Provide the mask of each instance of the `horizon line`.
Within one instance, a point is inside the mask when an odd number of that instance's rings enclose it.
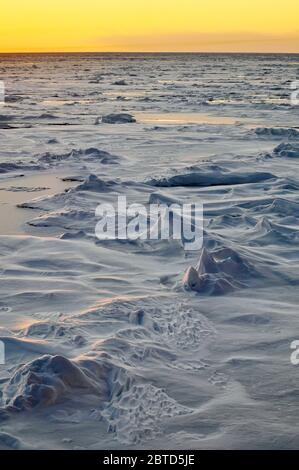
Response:
[[[79,51],[52,51],[0,51],[0,55],[15,55],[38,54],[224,54],[230,54],[234,55],[241,54],[245,54],[274,55],[272,54],[279,55],[287,54],[292,55],[299,55],[299,51],[297,52],[291,52],[285,51],[281,52],[277,51],[178,51],[138,51]]]

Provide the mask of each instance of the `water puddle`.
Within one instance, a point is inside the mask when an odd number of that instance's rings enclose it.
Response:
[[[75,182],[65,182],[60,179],[67,175],[49,173],[45,174],[41,173],[22,177],[20,176],[8,178],[4,180],[0,180],[0,216],[1,220],[0,227],[0,235],[16,235],[25,234],[21,226],[33,217],[33,211],[29,209],[18,208],[17,205],[41,197],[49,196],[60,193],[69,188],[79,184]],[[34,211],[34,216],[38,215],[40,211]]]
[[[226,116],[215,116],[202,113],[135,113],[134,115],[137,119],[138,122],[152,124],[171,124],[175,125],[196,124],[233,125],[240,122],[243,123],[249,123],[254,121],[248,118],[241,118]]]

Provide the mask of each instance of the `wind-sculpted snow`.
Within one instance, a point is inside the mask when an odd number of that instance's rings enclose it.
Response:
[[[281,143],[281,144],[274,148],[273,152],[275,156],[282,157],[295,158],[299,158],[299,142],[298,144],[288,143]]]
[[[74,149],[64,154],[58,154],[47,152],[39,157],[37,161],[51,165],[56,165],[62,162],[69,160],[74,160],[80,162],[95,162],[103,164],[113,164],[118,163],[119,157],[112,155],[108,152],[91,147],[84,150],[80,149]]]
[[[107,398],[107,385],[104,379],[99,375],[102,373],[97,369],[96,376],[89,370],[84,368],[84,360],[82,369],[79,365],[74,364],[63,356],[43,356],[19,368],[12,377],[7,385],[4,389],[3,399],[5,406],[13,410],[20,410],[29,409],[38,406],[48,406],[57,403],[65,395],[69,393],[91,393],[96,394],[99,400]],[[103,377],[105,376],[104,366],[102,372]],[[99,365],[98,369],[102,367]]]
[[[32,164],[30,165],[21,163],[21,162],[4,162],[0,163],[0,174],[3,173],[15,172],[18,171],[18,172],[22,171],[39,170],[43,168],[39,165]]]
[[[208,166],[203,165],[189,170],[188,169],[184,172],[177,171],[174,174],[153,178],[146,181],[150,185],[159,187],[192,186],[206,187],[207,186],[233,185],[242,184],[256,183],[275,178],[273,174],[266,172],[259,172],[251,173],[247,171],[241,172],[239,171],[229,170],[225,168],[206,165]]]
[[[195,291],[204,295],[221,295],[226,294],[236,289],[242,289],[263,283],[265,285],[269,282],[272,284],[279,284],[282,278],[279,272],[279,267],[265,258],[250,251],[242,256],[238,253],[230,248],[220,248],[218,247],[210,251],[203,247],[197,267],[189,267],[185,273],[183,279],[183,284],[185,289]],[[251,245],[253,238],[256,244],[257,239],[262,246],[263,231],[255,227],[248,237]],[[268,231],[269,238],[268,243],[277,242]]]
[[[83,409],[90,408],[91,403],[94,408],[88,411],[88,419],[104,420],[108,432],[122,443],[137,444],[154,438],[161,433],[161,427],[165,419],[192,413],[192,408],[181,404],[169,396],[164,388],[147,382],[136,372],[142,367],[151,372],[151,365],[163,361],[165,370],[174,368],[192,370],[192,360],[184,364],[181,357],[203,346],[210,336],[214,335],[213,326],[193,308],[184,304],[170,305],[165,304],[165,299],[146,299],[112,302],[74,316],[67,321],[38,322],[19,332],[20,336],[31,338],[32,348],[25,347],[26,341],[20,344],[20,348],[28,354],[33,350],[38,354],[40,341],[44,339],[44,348],[50,347],[51,338],[56,338],[66,352],[72,353],[68,343],[72,337],[75,349],[82,350],[82,354],[74,360],[68,359],[62,355],[42,355],[17,368],[11,377],[4,385],[2,399],[3,409],[12,414],[26,410],[30,411],[57,406],[67,403],[69,408],[74,410],[79,404]],[[109,323],[113,318],[119,332],[111,330]],[[164,339],[165,345],[159,346],[160,338]],[[199,361],[198,370],[204,367]]]
[[[103,192],[112,190],[117,184],[116,182],[112,180],[108,181],[103,180],[92,173],[84,182],[76,187],[76,191],[90,191]]]
[[[298,72],[298,55],[211,55],[207,54],[173,55],[69,55],[58,54],[7,56],[0,57],[1,79],[8,81],[6,102],[0,113],[0,341],[6,357],[0,356],[0,448],[7,449],[182,449],[298,449],[298,391],[296,369],[290,362],[291,346],[299,329],[298,300],[299,233],[298,106],[292,105],[290,84]],[[143,238],[102,240],[96,237],[99,203],[115,207],[115,229],[119,229],[118,196],[126,196],[128,205],[141,203],[148,212],[153,203],[164,207],[203,204],[203,245],[193,250],[186,250],[187,237],[161,237],[168,210],[163,211]],[[189,230],[200,230],[193,219]]]
[[[290,243],[294,244],[298,243],[299,239],[298,231],[292,228],[285,225],[280,225],[271,221],[265,216],[260,218],[256,224],[248,234],[251,244],[270,245],[284,245]]]
[[[259,128],[255,129],[255,133],[260,137],[266,138],[270,138],[285,140],[295,140],[299,139],[299,132],[297,129],[291,128],[281,127],[283,128],[275,127],[267,127],[263,128]]]

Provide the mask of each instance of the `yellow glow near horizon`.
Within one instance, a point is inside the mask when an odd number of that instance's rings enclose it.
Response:
[[[34,0],[9,0],[0,8],[0,52],[93,51],[230,51],[248,51],[299,52],[299,4],[298,0],[214,0],[209,2],[200,0]]]

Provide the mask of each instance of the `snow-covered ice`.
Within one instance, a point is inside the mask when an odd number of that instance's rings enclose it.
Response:
[[[156,448],[239,449],[298,449],[298,369],[290,362],[290,344],[299,337],[298,293],[299,161],[298,107],[290,105],[290,85],[298,73],[298,55],[139,54],[0,55],[0,79],[6,83],[6,103],[0,107],[0,277],[0,340],[5,344],[5,364],[0,366],[0,449],[117,449]],[[126,196],[130,203],[204,203],[204,237],[202,250],[187,252],[177,240],[97,240],[95,208],[101,203],[114,204],[118,195]]]

